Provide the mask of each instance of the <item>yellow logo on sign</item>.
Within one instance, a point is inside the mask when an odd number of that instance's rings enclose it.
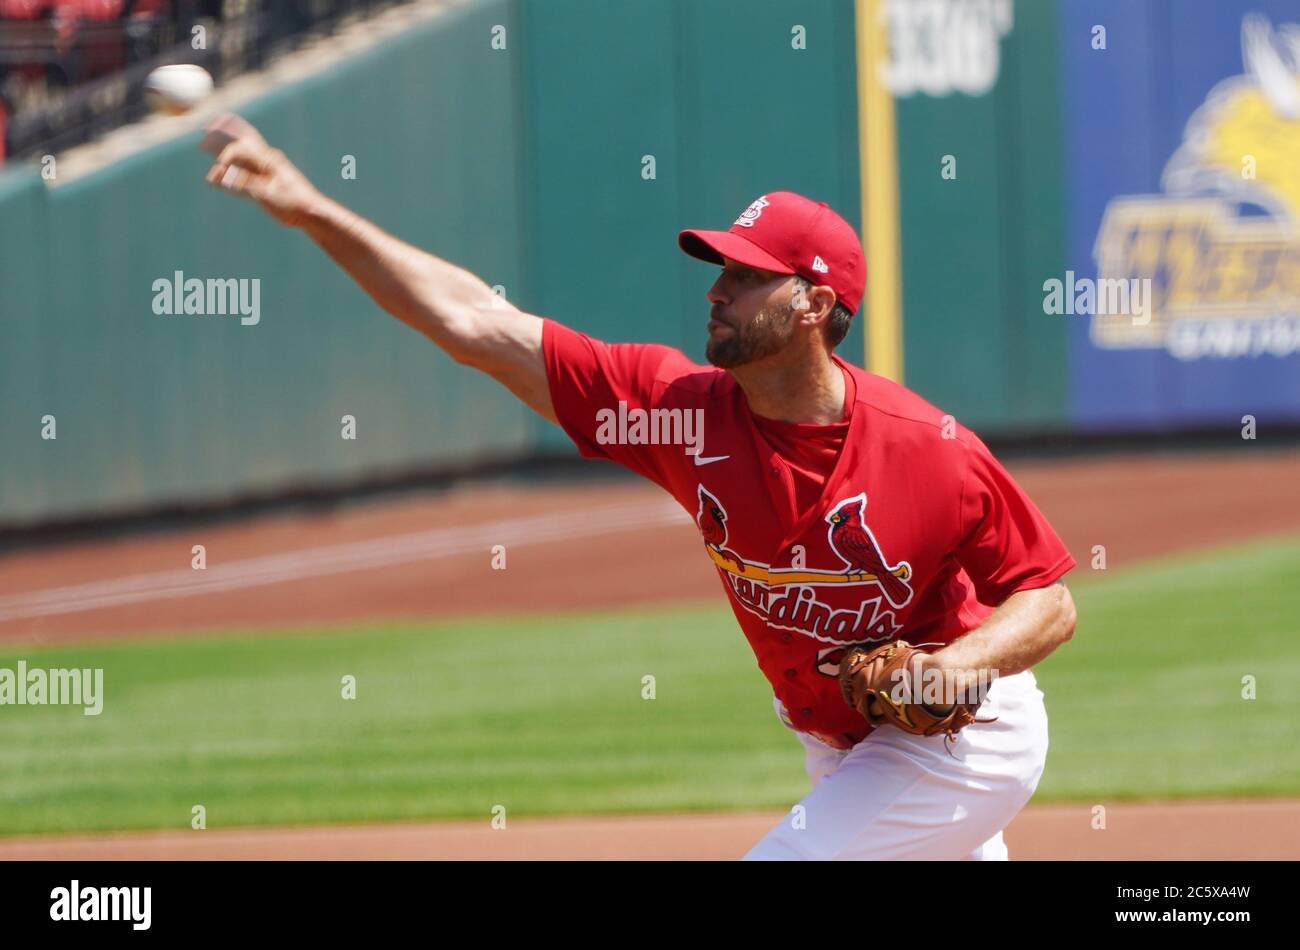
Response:
[[[1300,353],[1300,53],[1261,16],[1248,15],[1242,23],[1244,74],[1221,81],[1189,119],[1182,144],[1166,165],[1162,178],[1163,196],[1121,196],[1108,205],[1094,246],[1099,280],[1150,278],[1153,284],[1150,319],[1139,321],[1122,314],[1095,314],[1091,324],[1091,341],[1104,348],[1164,348],[1180,359]]]

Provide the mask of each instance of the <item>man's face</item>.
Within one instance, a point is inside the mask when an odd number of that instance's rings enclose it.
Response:
[[[706,296],[712,306],[706,346],[706,358],[711,365],[726,369],[735,368],[777,353],[787,345],[794,333],[793,307],[794,276],[755,269],[725,257],[723,270]]]

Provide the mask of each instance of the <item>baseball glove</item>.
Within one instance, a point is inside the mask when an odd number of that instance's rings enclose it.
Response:
[[[980,703],[957,703],[951,706],[938,707],[912,701],[912,691],[922,695],[919,659],[925,652],[902,640],[869,650],[854,646],[847,651],[840,665],[839,682],[845,701],[854,708],[874,727],[889,724],[911,734],[925,736],[944,735],[951,740],[959,730],[972,723],[994,721],[977,719],[975,714]]]

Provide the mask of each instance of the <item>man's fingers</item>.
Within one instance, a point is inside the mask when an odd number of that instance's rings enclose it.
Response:
[[[205,151],[215,156],[231,143],[239,140],[264,147],[266,142],[257,129],[241,117],[232,113],[227,113],[213,119],[205,128],[205,133],[199,145]]]
[[[216,155],[216,161],[205,176],[208,183],[229,193],[247,197],[260,202],[271,192],[274,164],[282,154],[271,148],[253,126],[237,115],[226,114],[215,119],[207,126],[201,147]]]
[[[213,165],[206,174],[205,178],[208,183],[217,187],[228,189],[229,185],[225,184],[227,173],[233,169],[229,166],[218,163]]]
[[[266,145],[265,139],[255,127],[240,116],[233,113],[227,113],[214,120],[212,124],[216,127],[225,131],[234,137],[261,145]]]
[[[215,119],[208,125],[201,147],[216,154],[216,161],[206,176],[207,182],[226,191],[251,196],[261,176],[270,170],[273,152],[255,128],[237,115],[226,114]]]
[[[200,148],[215,158],[228,145],[237,140],[237,138],[220,129],[215,129],[209,126],[200,142]]]
[[[217,158],[218,164],[235,165],[259,173],[265,172],[269,168],[270,158],[269,150],[262,146],[242,140],[238,140],[227,145],[220,153]]]
[[[242,169],[234,166],[229,166],[222,176],[219,183],[221,187],[238,192],[242,192],[249,179],[248,173]]]
[[[256,180],[253,175],[245,169],[238,166],[219,163],[213,165],[206,176],[206,181],[214,186],[236,194],[251,194]]]

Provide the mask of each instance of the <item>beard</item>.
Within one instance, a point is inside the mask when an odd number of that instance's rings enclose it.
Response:
[[[720,337],[710,334],[706,343],[706,359],[713,366],[725,369],[732,369],[772,355],[783,349],[793,335],[793,309],[789,307],[764,308],[750,320],[738,325],[726,322],[732,333]]]

